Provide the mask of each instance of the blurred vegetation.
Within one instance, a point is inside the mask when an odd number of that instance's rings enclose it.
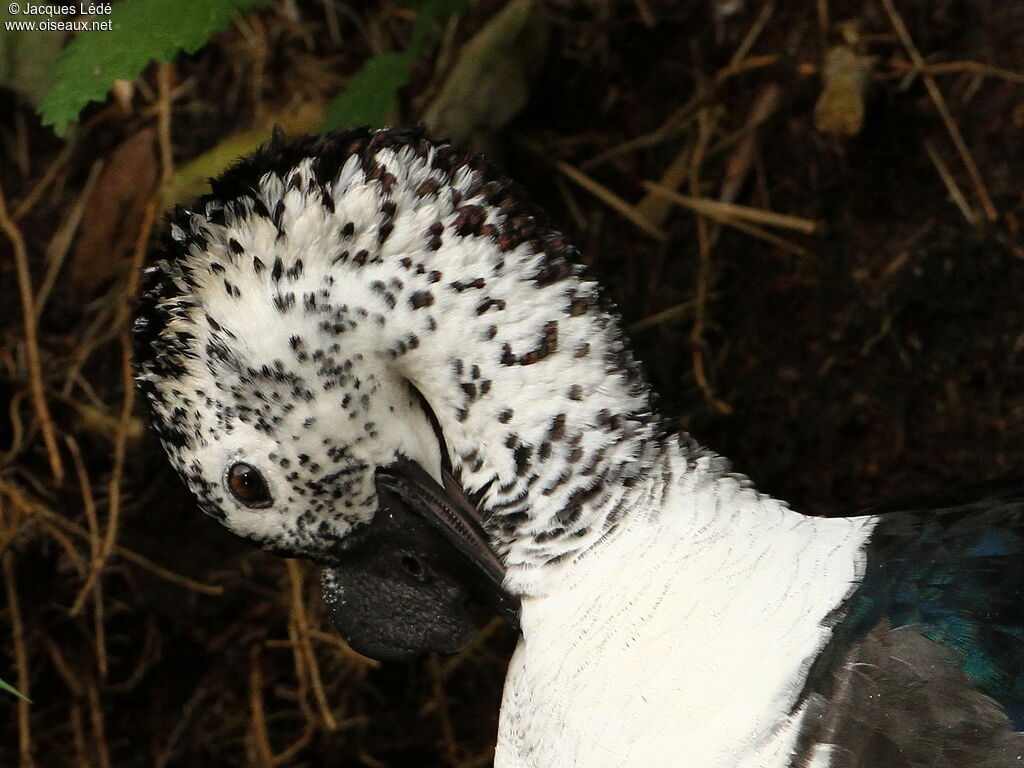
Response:
[[[233,12],[245,10],[265,0],[123,0],[111,7],[111,30],[93,34],[80,34],[69,42],[49,68],[48,87],[39,104],[44,124],[53,126],[57,135],[64,136],[68,125],[87,104],[104,98],[116,80],[135,80],[152,61],[168,62],[179,52],[193,53],[206,43],[212,34],[227,27]],[[22,33],[19,38],[30,37]]]
[[[44,124],[52,126],[57,135],[65,138],[69,125],[89,103],[102,100],[118,81],[134,81],[152,62],[169,62],[180,52],[193,53],[230,22],[233,14],[241,13],[267,0],[122,0],[111,7],[109,34],[80,34],[61,48],[59,34],[23,34],[24,30],[0,30],[1,52],[0,79],[37,104]],[[397,90],[406,84],[412,63],[430,41],[439,21],[466,8],[468,0],[420,0],[407,4],[415,19],[409,42],[403,50],[373,54],[326,109],[326,119],[316,127],[322,130],[368,125],[382,127],[397,109]],[[511,4],[528,9],[533,2]],[[499,44],[504,40],[499,30]]]
[[[0,554],[6,599],[0,617],[0,676],[32,700],[4,697],[0,766],[484,766],[490,763],[504,666],[515,640],[499,622],[483,619],[479,639],[461,655],[383,666],[354,654],[328,629],[313,568],[250,550],[199,513],[141,422],[131,382],[128,335],[139,274],[167,206],[202,193],[205,179],[267,138],[276,123],[292,134],[348,122],[421,123],[493,156],[561,223],[617,302],[668,413],[769,491],[812,513],[841,514],[876,498],[1021,473],[1024,432],[1024,193],[1024,5],[933,0],[785,4],[762,0],[496,0],[428,2],[297,0],[212,5],[202,24],[186,20],[187,4],[124,0],[116,12],[159,13],[153,39],[124,24],[135,48],[121,56],[117,33],[0,33],[0,503]],[[36,112],[49,84],[38,78],[39,62],[67,62],[91,48],[125,69],[68,64],[47,119],[77,123],[59,138]]]

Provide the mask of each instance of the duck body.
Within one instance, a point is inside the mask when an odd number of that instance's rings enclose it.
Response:
[[[758,492],[722,458],[668,429],[612,309],[568,242],[489,165],[409,130],[345,132],[271,145],[214,181],[212,194],[174,213],[140,306],[135,332],[138,384],[166,453],[205,511],[257,546],[324,565],[323,591],[334,622],[351,642],[384,658],[462,647],[471,633],[465,601],[478,598],[520,623],[522,636],[509,668],[500,720],[495,768],[826,768],[1016,765],[1022,751],[1022,490],[958,501],[940,511],[875,509],[854,518],[809,518]]]
[[[715,458],[705,457],[690,466],[673,497],[634,530],[599,546],[587,562],[577,562],[560,590],[522,602],[523,637],[510,666],[503,704],[496,768],[538,768],[542,766],[654,766],[782,768],[923,768],[927,766],[1013,766],[1024,758],[1021,712],[1024,705],[1024,646],[1021,621],[1024,482],[873,508],[872,513],[848,518],[806,517],[757,492]]]

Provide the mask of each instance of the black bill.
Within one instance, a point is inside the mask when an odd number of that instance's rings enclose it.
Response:
[[[377,471],[378,508],[372,521],[347,537],[337,565],[325,569],[322,578],[324,597],[334,626],[356,651],[378,659],[405,659],[430,651],[452,653],[464,648],[477,631],[471,607],[475,604],[494,610],[518,628],[518,601],[503,590],[504,566],[490,548],[476,509],[453,479],[443,471],[444,488],[415,462],[403,461]]]

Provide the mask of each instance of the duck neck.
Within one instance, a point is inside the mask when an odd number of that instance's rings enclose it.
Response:
[[[375,352],[360,363],[413,383],[432,410],[456,478],[478,501],[484,524],[510,571],[527,571],[583,550],[613,525],[661,452],[662,424],[654,409],[651,391],[630,351],[616,315],[564,236],[548,227],[513,185],[474,159],[437,146],[375,133],[356,163],[349,160],[330,186],[328,248],[321,248],[333,302],[346,317],[362,312],[345,332],[345,340],[366,332],[368,336],[355,344]],[[307,187],[284,178],[281,190]]]
[[[496,766],[523,768],[581,765],[676,765],[681,754],[690,768],[783,768],[791,765],[804,711],[800,698],[811,664],[829,640],[832,623],[864,574],[864,549],[875,521],[871,518],[810,518],[789,509],[785,504],[756,492],[743,478],[728,473],[725,461],[708,453],[696,458],[669,451],[662,458],[668,471],[677,462],[670,488],[663,497],[640,500],[650,508],[636,511],[584,557],[546,574],[544,590],[522,600],[522,639],[510,666],[503,699]]]
[[[480,271],[442,277],[446,290],[434,289],[437,304],[424,322],[435,328],[431,342],[403,355],[403,374],[421,391],[437,418],[455,476],[467,492],[474,494],[491,537],[510,572],[525,575],[537,568],[585,550],[614,527],[634,496],[649,492],[644,486],[663,452],[661,423],[652,406],[651,394],[612,314],[601,305],[596,284],[577,268],[543,263],[533,269],[504,271],[492,264],[485,274]]]

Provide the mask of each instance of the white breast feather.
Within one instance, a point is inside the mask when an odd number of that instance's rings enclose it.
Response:
[[[860,578],[863,563],[860,551],[873,526],[872,519],[821,519],[802,516],[727,477],[714,477],[699,467],[671,493],[663,510],[637,509],[620,531],[565,568],[544,596],[526,599],[522,612],[523,637],[511,663],[505,690],[495,768],[785,768],[794,749],[801,713],[791,714],[811,660],[830,636],[821,621],[846,597]]]

